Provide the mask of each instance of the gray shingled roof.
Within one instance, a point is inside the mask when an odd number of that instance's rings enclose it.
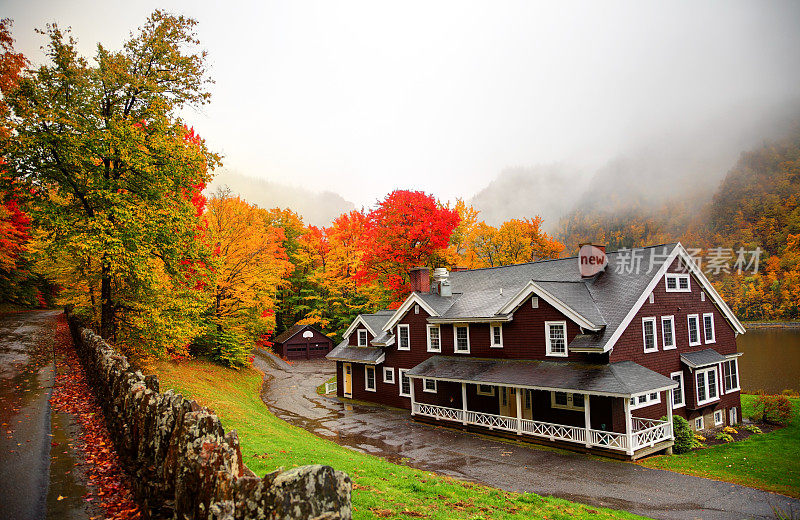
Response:
[[[681,361],[690,367],[694,368],[707,366],[726,361],[728,359],[711,348],[693,352],[683,353],[680,356]]]
[[[591,365],[572,362],[484,359],[479,359],[445,356],[434,356],[419,364],[406,373],[410,376],[415,377],[487,384],[496,384],[544,389],[552,389],[623,396],[627,397],[652,391],[677,387],[677,382],[631,361],[608,364]]]
[[[384,356],[382,349],[373,347],[358,347],[348,345],[348,340],[345,339],[325,356],[329,360],[351,362],[370,364],[377,364]]]
[[[383,330],[383,328],[386,323],[394,313],[394,311],[388,310],[384,310],[369,314],[361,314],[360,316],[375,333],[375,335],[380,335]]]

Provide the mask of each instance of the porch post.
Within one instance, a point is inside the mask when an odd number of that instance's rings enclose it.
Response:
[[[467,390],[466,383],[462,382],[461,384],[462,404],[462,421],[463,425],[467,425]]]
[[[591,427],[590,410],[590,394],[584,394],[584,408],[585,430],[585,436],[586,434],[585,443],[588,448],[592,445],[590,441],[590,431]]]
[[[627,453],[632,456],[634,452],[633,445],[632,420],[630,406],[630,398],[624,398],[624,409],[626,424],[626,428],[627,444],[628,446]]]
[[[669,433],[670,437],[673,437],[673,393],[675,389],[665,391],[666,396],[667,400],[667,418],[669,425]]]
[[[522,409],[523,389],[517,387],[516,392],[516,417],[517,435],[522,435],[522,421],[521,423],[522,415]]]
[[[410,385],[410,389],[411,411],[411,416],[415,415],[415,410],[414,412],[415,404],[414,379],[413,378],[409,378]]]

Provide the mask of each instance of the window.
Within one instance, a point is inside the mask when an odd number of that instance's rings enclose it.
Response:
[[[394,368],[388,367],[384,367],[383,372],[383,379],[384,383],[393,384],[395,383],[394,374]]]
[[[700,345],[698,315],[688,315],[688,330],[689,346],[695,346]]]
[[[723,424],[724,422],[724,415],[722,410],[716,410],[713,415],[714,419],[714,422],[715,426],[719,426]]]
[[[662,330],[662,346],[664,350],[672,349],[676,348],[675,342],[674,329],[674,316],[666,316],[661,318]]]
[[[718,399],[717,380],[717,374],[716,367],[712,367],[710,368],[696,371],[697,404],[700,405],[711,402]]]
[[[546,356],[568,357],[566,346],[566,321],[553,322],[549,322],[545,322],[546,342]]]
[[[706,300],[705,292],[701,292],[701,301],[703,302],[707,301]]]
[[[695,426],[695,430],[703,430],[704,428],[704,421],[702,416],[697,418],[694,421]]]
[[[630,408],[633,409],[640,408],[651,405],[655,404],[660,403],[660,392],[650,392],[652,393],[643,394],[636,396],[630,398]]]
[[[535,309],[539,307],[539,300],[538,296],[534,296],[531,298],[532,308],[534,308]]]
[[[365,390],[370,391],[376,391],[375,371],[375,367],[366,365],[365,368]]]
[[[407,369],[398,369],[399,377],[400,381],[399,390],[399,396],[410,397],[411,393],[411,382],[410,378],[406,375]]]
[[[647,318],[642,318],[644,348],[644,352],[654,352],[658,350],[657,346],[656,329],[656,319],[652,316]]]
[[[733,407],[729,409],[729,424],[733,426],[734,425],[738,424],[738,412],[736,407]]]
[[[654,303],[654,293],[651,293],[649,296],[649,303],[652,304]]]
[[[556,409],[577,410],[584,410],[584,395],[578,393],[556,392],[551,392],[551,407]]]
[[[427,324],[427,352],[441,352],[440,329],[439,325],[435,325]]]
[[[706,344],[715,342],[714,319],[713,313],[704,313],[703,316],[704,340]]]
[[[415,314],[419,314],[419,312],[420,308],[418,304],[415,304],[414,309]]]
[[[367,341],[368,337],[367,332],[365,329],[359,329],[358,332],[358,346],[367,346]]]
[[[666,292],[690,292],[689,274],[681,274],[667,273],[665,276]]]
[[[468,325],[454,325],[454,352],[459,353],[470,353],[469,330]]]
[[[502,348],[503,344],[502,335],[502,324],[490,324],[490,346],[494,348]]]
[[[726,393],[739,390],[738,365],[736,357],[722,363],[724,380],[724,389]]]
[[[532,390],[526,390],[528,389],[524,390],[524,407],[527,411],[531,409],[532,399]]]
[[[406,351],[410,350],[410,334],[409,325],[398,325],[397,329],[398,345],[397,349]]]
[[[476,391],[477,395],[488,396],[495,396],[495,387],[491,385],[485,385],[479,384]]]
[[[437,391],[437,381],[433,379],[423,379],[423,391],[425,392],[432,393],[436,393]]]
[[[683,372],[673,372],[670,378],[677,382],[679,386],[672,390],[673,408],[679,408],[685,405],[684,385],[683,376]]]

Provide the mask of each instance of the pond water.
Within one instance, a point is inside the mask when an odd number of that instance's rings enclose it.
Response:
[[[739,368],[742,391],[750,393],[762,390],[768,393],[778,393],[785,389],[800,391],[800,328],[752,328],[737,338],[738,351],[744,353],[739,359]]]

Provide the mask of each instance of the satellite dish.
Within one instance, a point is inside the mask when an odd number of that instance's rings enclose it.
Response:
[[[314,334],[312,331],[308,331],[308,330],[303,333],[303,338],[311,338],[315,335]]]

